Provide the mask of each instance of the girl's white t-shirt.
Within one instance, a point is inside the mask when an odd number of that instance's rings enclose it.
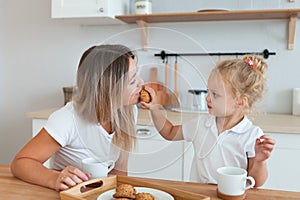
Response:
[[[225,166],[231,166],[240,167],[247,170],[248,158],[255,157],[255,147],[256,139],[263,135],[263,131],[258,127],[253,125],[251,121],[245,116],[241,122],[232,128],[223,132],[219,136],[216,124],[216,117],[208,115],[209,116],[201,116],[190,121],[182,125],[183,131],[183,135],[185,140],[192,143],[194,150],[194,158],[193,158],[190,176],[190,181],[195,182],[208,183],[217,184],[217,168]]]
[[[81,160],[88,157],[95,157],[111,159],[117,161],[120,154],[120,150],[113,145],[112,140],[115,133],[109,134],[105,131],[101,125],[89,123],[82,119],[78,115],[74,109],[72,102],[69,102],[63,107],[52,114],[49,118],[47,122],[44,127],[51,137],[59,143],[61,147],[51,158],[50,162],[50,166],[52,169],[61,170],[65,168],[66,166],[71,165],[80,169],[81,169]],[[138,111],[136,106],[134,106],[134,114],[136,120]]]

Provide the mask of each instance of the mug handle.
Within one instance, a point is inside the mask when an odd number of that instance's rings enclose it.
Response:
[[[244,188],[246,189],[244,190],[247,190],[254,187],[255,183],[255,179],[253,177],[249,176],[248,177],[247,175],[246,180],[248,180],[252,183]]]
[[[115,162],[113,160],[109,160],[108,162],[107,160],[108,170],[108,174],[115,166]]]

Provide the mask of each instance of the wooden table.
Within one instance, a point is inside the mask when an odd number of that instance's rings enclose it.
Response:
[[[4,199],[7,200],[11,199],[30,200],[34,199],[53,200],[60,199],[59,193],[54,190],[24,182],[16,178],[11,174],[10,170],[9,165],[0,165],[0,199]],[[135,178],[136,180],[145,181],[160,185],[164,187],[171,187],[195,193],[202,194],[208,196],[213,200],[219,199],[216,194],[216,185],[201,184],[197,183],[192,183],[172,181],[152,179]],[[300,192],[293,192],[273,190],[257,189],[252,189],[247,191],[247,200],[275,200],[279,199],[294,200],[300,200]]]

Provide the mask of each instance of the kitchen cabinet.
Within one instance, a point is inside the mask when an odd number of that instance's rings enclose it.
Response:
[[[33,119],[32,122],[32,137],[33,137],[42,129],[45,124],[46,124],[47,120],[43,119]]]
[[[64,19],[64,22],[73,22],[82,24],[87,25],[92,25],[99,24],[97,25],[108,24],[120,24],[123,23],[119,20],[115,19],[114,15],[119,15],[128,13],[129,7],[129,0],[118,0],[118,3],[108,0],[51,0],[51,17],[54,19]]]
[[[173,141],[168,141],[161,137],[157,131],[154,126],[140,126],[140,124],[137,128],[137,135],[138,139],[137,144],[137,148],[136,152],[132,153],[129,158],[128,169],[128,175],[131,176],[139,177],[156,178],[170,180],[175,180],[179,181],[183,180],[183,170],[182,166],[183,162],[183,142],[179,141],[171,142]],[[146,131],[139,131],[141,130],[147,130],[147,134]]]
[[[148,23],[155,23],[178,22],[206,21],[218,21],[241,20],[288,20],[289,23],[288,28],[288,49],[291,50],[294,48],[294,39],[297,19],[298,19],[300,15],[300,9],[278,9],[274,10],[257,10],[225,11],[220,11],[198,12],[176,13],[164,13],[144,15],[119,15],[115,17],[129,24],[136,23],[141,28],[142,38],[144,48],[146,48],[148,43],[147,31]]]
[[[192,142],[184,142],[184,151],[183,158],[184,156],[183,163],[183,167],[184,173],[183,171],[184,176],[183,177],[183,181],[188,182],[190,181],[190,173],[193,159],[194,155],[194,151],[193,147]]]
[[[271,156],[268,160],[268,166],[269,174],[268,178],[266,182],[262,188],[281,190],[285,190],[294,191],[300,192],[300,180],[299,182],[300,174],[300,162],[299,158],[300,152],[300,134],[289,134],[283,133],[285,134],[273,133],[266,133],[264,134],[269,135],[277,142]]]

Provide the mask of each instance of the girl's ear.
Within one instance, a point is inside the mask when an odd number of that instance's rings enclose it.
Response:
[[[244,108],[247,104],[248,98],[245,96],[244,95],[240,96],[238,99],[237,97],[236,104],[237,106],[241,108]]]

